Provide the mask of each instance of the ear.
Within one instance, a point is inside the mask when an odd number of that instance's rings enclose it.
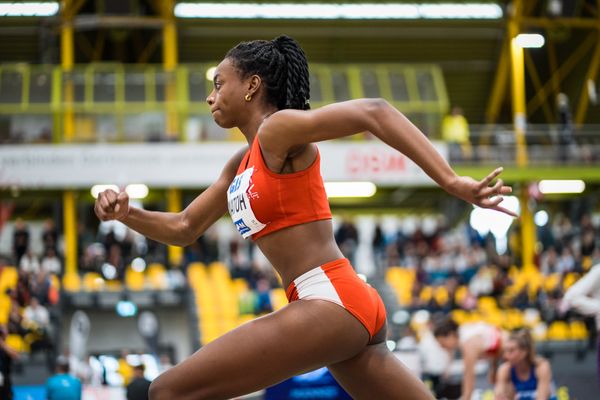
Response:
[[[247,92],[250,96],[254,96],[255,94],[260,88],[262,84],[262,81],[259,75],[253,75],[248,78],[247,83]]]

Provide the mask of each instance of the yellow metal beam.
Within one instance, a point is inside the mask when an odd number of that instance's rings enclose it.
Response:
[[[542,84],[538,73],[534,63],[529,52],[524,52],[525,58],[525,65],[530,76],[533,84],[536,91],[541,90]],[[554,120],[554,115],[550,107],[547,102],[544,102],[542,106],[545,117],[548,124],[551,124]]]
[[[486,123],[491,124],[496,123],[502,104],[505,98],[507,82],[510,70],[509,57],[509,41],[505,38],[502,45],[502,48],[493,84],[491,93],[486,111]]]
[[[178,116],[176,108],[177,95],[176,76],[175,71],[178,62],[176,21],[173,13],[174,5],[174,0],[166,0],[160,3],[162,7],[163,29],[163,65],[164,69],[167,74],[166,93],[166,134],[171,139],[176,139],[181,135]]]
[[[530,113],[534,113],[546,100],[549,93],[549,87],[553,84],[553,80],[556,79],[563,80],[583,58],[596,41],[596,33],[592,32],[577,48],[562,65],[557,69],[553,75],[527,104],[527,108]]]
[[[180,212],[182,207],[182,200],[181,189],[171,188],[167,190],[167,211],[175,213]],[[181,266],[182,261],[183,257],[183,248],[178,246],[168,246],[168,258],[170,266]]]
[[[536,236],[536,232],[533,215],[533,210],[530,209],[531,205],[529,200],[528,189],[525,184],[521,189],[520,197],[520,202],[521,216],[520,214],[521,226],[522,252],[522,265],[523,269],[535,267],[534,261],[535,251],[535,245],[537,240]]]
[[[554,41],[549,34],[546,34],[546,46],[551,77],[549,81],[552,89],[553,98],[557,98],[558,95],[561,91],[561,81],[559,73],[557,73],[558,69],[558,64],[555,45]],[[556,118],[552,121],[555,122]]]
[[[73,0],[63,0],[62,5],[61,46],[61,65],[64,72],[68,74],[72,70],[74,63],[74,33],[72,21],[73,17],[72,11]],[[64,93],[64,100],[65,106],[63,116],[63,136],[65,141],[71,141],[74,136],[74,115],[72,107],[74,97],[73,88],[73,82],[69,76],[65,82]]]
[[[575,122],[578,127],[584,123],[589,103],[589,98],[588,85],[590,81],[595,82],[600,64],[600,31],[597,32],[596,39],[596,46],[584,80],[583,80],[581,92],[575,118]],[[600,26],[600,20],[598,22]]]
[[[522,26],[530,27],[549,28],[562,28],[566,27],[588,29],[600,29],[597,18],[548,18],[526,17],[519,20],[519,21]]]
[[[77,261],[77,220],[76,193],[73,191],[68,190],[63,193],[63,218],[65,247],[65,274],[76,274],[78,270]]]
[[[525,136],[526,122],[527,118],[525,100],[525,84],[524,61],[523,49],[516,43],[516,37],[519,33],[518,18],[522,10],[522,0],[515,0],[513,3],[513,14],[508,23],[508,36],[510,40],[511,72],[511,88],[513,116],[513,123],[515,132],[516,152],[516,159],[518,167],[525,167],[527,164],[527,158]]]

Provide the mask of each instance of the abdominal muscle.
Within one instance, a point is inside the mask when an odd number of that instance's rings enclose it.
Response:
[[[337,245],[334,238],[331,220],[327,219],[294,226],[271,233],[258,239],[256,243],[260,249],[281,277],[285,290],[295,278],[312,269],[327,262],[344,257]]]

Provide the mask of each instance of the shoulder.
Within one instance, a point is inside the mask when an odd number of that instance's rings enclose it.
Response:
[[[539,378],[540,374],[551,374],[551,368],[550,364],[548,360],[542,357],[537,357],[535,366],[536,374]]]
[[[501,380],[508,380],[510,376],[510,372],[511,366],[509,362],[503,362],[498,368],[498,379]]]

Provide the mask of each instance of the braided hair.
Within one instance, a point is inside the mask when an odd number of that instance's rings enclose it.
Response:
[[[297,42],[289,36],[282,35],[270,41],[260,40],[239,43],[227,53],[225,58],[231,59],[234,65],[242,74],[244,78],[255,74],[261,77],[263,84],[266,88],[266,101],[280,109],[292,109],[309,110],[310,89],[308,65],[305,53]]]

